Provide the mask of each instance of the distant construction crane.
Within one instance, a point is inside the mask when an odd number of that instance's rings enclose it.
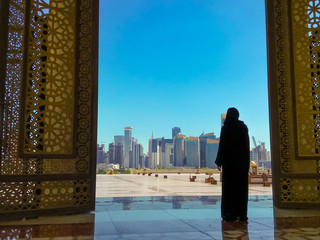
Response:
[[[254,143],[255,147],[256,149],[257,147],[256,141],[254,136],[252,136],[252,139]]]

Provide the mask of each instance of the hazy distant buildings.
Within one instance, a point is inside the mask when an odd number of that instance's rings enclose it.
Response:
[[[143,148],[142,144],[138,144],[135,146],[136,150],[135,149],[136,157],[136,168],[144,168],[145,162],[144,164],[144,159]]]
[[[212,133],[204,134],[204,133],[199,136],[200,144],[200,167],[203,168],[208,167],[207,160],[207,139],[216,140],[216,136]]]
[[[136,147],[135,147],[137,144],[137,138],[136,140],[133,136],[132,138],[131,145],[131,151],[129,153],[129,168],[136,168],[136,164],[137,166],[136,161],[135,155]]]
[[[124,166],[125,168],[129,168],[130,166],[130,151],[132,151],[132,127],[125,127],[124,130]]]
[[[118,164],[122,168],[163,168],[167,169],[175,167],[208,168],[216,168],[215,162],[219,146],[220,139],[217,139],[213,132],[205,134],[203,133],[198,137],[187,137],[181,134],[181,129],[177,127],[172,128],[172,139],[158,138],[154,139],[153,132],[151,139],[149,139],[148,154],[143,154],[143,147],[136,138],[132,137],[132,127],[124,127],[124,135],[120,135],[114,136],[114,143],[109,143],[109,151],[106,153],[104,149],[104,145],[97,145],[97,163],[109,163]],[[250,160],[255,161],[258,166],[270,168],[271,166],[270,152],[266,150],[264,142],[257,146],[254,139],[255,147],[250,150]],[[221,114],[221,124],[223,125],[227,114]]]
[[[160,163],[162,168],[171,168],[173,164],[173,141],[172,139],[168,139],[162,138],[161,143],[161,163]]]
[[[152,139],[152,145],[151,168],[156,168],[161,165],[160,164],[162,152],[161,151],[161,142],[162,138],[158,138],[156,139]]]
[[[146,160],[147,161],[146,165],[146,167],[151,168],[152,168],[152,146],[153,134],[152,132],[152,136],[150,140],[149,138],[148,147],[148,152],[147,154],[148,156]]]
[[[114,162],[115,164],[119,164],[120,168],[123,168],[124,166],[124,161],[123,150],[123,146],[119,141],[115,146],[115,153]]]
[[[213,139],[205,139],[207,140],[206,151],[206,167],[211,168],[215,168],[217,167],[215,163],[216,158],[219,146],[219,140]]]
[[[99,145],[98,143],[97,146],[97,153],[96,162],[97,164],[101,163],[105,163],[105,154],[106,156],[105,149],[105,145],[103,144]]]
[[[124,146],[124,136],[122,135],[117,135],[115,136],[114,137],[114,141],[115,145],[118,145],[119,143]]]
[[[185,149],[186,149],[185,144],[186,144],[185,139],[186,141],[186,135],[182,135],[180,132],[179,135],[178,133],[175,139],[174,137],[174,166],[176,166],[181,167],[185,165],[186,154]]]
[[[136,138],[132,138],[132,151],[130,151],[130,164],[129,162],[130,168],[141,168],[142,164],[143,164],[144,166],[145,164],[144,162],[142,163],[143,159],[143,146],[140,144],[139,144],[137,139]]]
[[[188,137],[186,143],[186,166],[190,167],[199,168],[200,166],[200,150],[199,137]]]
[[[172,139],[174,139],[177,135],[177,134],[181,133],[181,129],[179,127],[175,127],[173,128],[172,129]]]
[[[108,163],[115,163],[114,159],[115,157],[115,148],[114,143],[110,143],[109,145],[108,158]]]
[[[271,168],[271,165],[270,152],[266,150],[264,141],[263,143],[262,141],[259,145],[257,145],[254,137],[252,137],[253,142],[255,147],[250,150],[250,161],[254,161],[259,167],[262,167]]]

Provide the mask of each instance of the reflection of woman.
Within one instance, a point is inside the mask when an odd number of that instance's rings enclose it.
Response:
[[[219,170],[223,169],[222,182],[222,191],[221,214],[224,221],[234,221],[238,220],[243,221],[247,221],[248,185],[248,179],[249,163],[250,159],[249,154],[249,143],[248,128],[243,122],[238,120],[239,116],[239,111],[235,108],[229,108],[227,112],[227,116],[221,131],[219,148],[216,160],[217,165]]]

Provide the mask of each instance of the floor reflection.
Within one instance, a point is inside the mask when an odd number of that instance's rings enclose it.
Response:
[[[221,224],[221,228],[222,236],[224,240],[229,239],[240,239],[242,240],[249,239],[248,227],[248,223],[246,222],[226,222],[222,221]]]
[[[42,218],[11,222],[0,222],[0,239],[127,239],[200,239],[314,239],[319,239],[320,233],[320,216],[306,217],[273,217],[272,196],[250,196],[248,213],[249,219],[248,224],[241,222],[222,222],[220,216],[220,204],[221,198],[217,196],[180,196],[166,197],[130,197],[96,198],[96,211],[89,214]]]

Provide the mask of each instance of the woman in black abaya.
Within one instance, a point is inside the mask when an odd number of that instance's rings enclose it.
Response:
[[[248,176],[250,156],[248,129],[244,122],[238,120],[239,116],[239,111],[235,108],[228,108],[227,115],[224,124],[221,130],[219,149],[215,163],[217,164],[219,170],[223,170],[222,179],[222,192],[221,213],[223,221],[247,221],[248,187]]]

